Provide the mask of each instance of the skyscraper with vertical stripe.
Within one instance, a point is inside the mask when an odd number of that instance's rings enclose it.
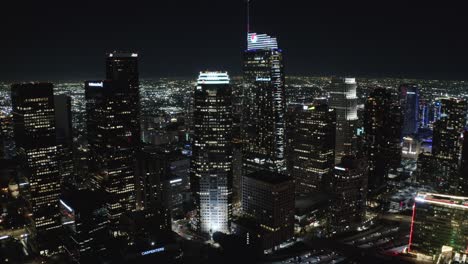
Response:
[[[243,105],[244,105],[242,125],[243,155],[243,168],[244,174],[260,170],[266,170],[278,172],[282,172],[286,169],[285,154],[285,114],[286,110],[285,93],[285,80],[283,68],[283,51],[279,49],[276,38],[271,37],[265,34],[248,33],[247,45],[247,49],[244,53],[244,78],[245,84],[243,96]]]
[[[191,167],[191,187],[195,196],[199,220],[198,225],[202,233],[212,234],[217,231],[228,233],[232,214],[232,92],[228,74],[224,72],[200,72],[194,94],[193,119],[193,130],[194,136],[193,141]]]

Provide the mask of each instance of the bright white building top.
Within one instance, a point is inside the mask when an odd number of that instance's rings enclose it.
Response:
[[[197,82],[197,84],[229,84],[230,79],[227,72],[200,72]]]
[[[258,50],[256,49],[263,50],[278,49],[277,39],[266,34],[248,33],[247,42],[247,46],[248,50]]]

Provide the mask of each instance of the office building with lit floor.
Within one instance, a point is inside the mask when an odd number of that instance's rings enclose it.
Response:
[[[288,171],[295,181],[296,185],[296,193],[306,195],[313,191],[321,191],[325,188],[329,188],[333,171],[335,159],[334,155],[335,149],[336,113],[334,109],[330,109],[327,104],[318,104],[316,105],[300,105],[296,106],[292,109],[288,109],[288,137],[289,141],[288,154]]]
[[[59,172],[59,162],[56,142],[53,85],[50,83],[25,83],[23,84],[13,84],[11,90],[12,103],[13,107],[14,135],[18,157],[20,161],[22,169],[27,175],[29,183],[29,200],[32,211],[32,234],[37,235],[37,251],[44,255],[48,255],[57,249],[57,244],[53,243],[54,237],[53,232],[59,228],[59,199],[61,188],[61,178]]]
[[[248,33],[247,44],[247,49],[244,53],[244,63],[243,67],[245,84],[243,96],[244,103],[242,131],[242,139],[243,143],[242,150],[243,175],[259,170],[269,170],[275,172],[285,171],[286,167],[285,151],[285,117],[286,111],[285,88],[285,80],[283,60],[283,51],[278,48],[277,39],[264,34]]]
[[[452,250],[455,254],[468,255],[468,197],[455,196],[449,195],[421,192],[416,195],[413,211],[408,250],[411,252],[419,253],[435,257],[443,251]]]
[[[247,229],[252,231],[252,235],[261,237],[261,249],[266,250],[273,249],[277,247],[282,243],[294,237],[294,209],[295,211],[294,184],[293,179],[283,174],[273,173],[265,170],[252,173],[243,177],[242,182],[242,208],[243,214],[252,220],[251,223]]]
[[[193,114],[193,140],[191,166],[191,188],[195,197],[198,214],[198,225],[200,233],[211,234],[217,231],[229,234],[229,229],[232,212],[232,99],[232,91],[228,74],[224,72],[200,72],[194,93]]]

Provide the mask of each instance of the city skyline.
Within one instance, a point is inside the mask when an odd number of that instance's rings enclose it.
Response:
[[[5,43],[7,67],[0,64],[0,263],[52,264],[109,263],[227,263],[311,264],[330,263],[468,263],[468,81],[454,81],[468,70],[462,45],[466,40],[459,10],[454,7],[409,4],[381,7],[371,4],[307,4],[303,1],[253,0],[186,2],[178,0],[159,3],[81,3],[71,8],[58,3],[24,5],[17,14],[11,8],[5,17],[10,25]],[[4,76],[21,76],[17,81],[1,81]],[[36,77],[56,77],[55,81],[35,81]],[[408,79],[401,76],[421,75],[428,79]],[[190,77],[146,77],[152,74]],[[71,75],[77,81],[56,81]]]

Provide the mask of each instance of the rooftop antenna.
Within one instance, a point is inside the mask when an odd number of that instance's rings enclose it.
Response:
[[[250,0],[245,1],[247,2],[247,34],[251,33],[250,32]]]

